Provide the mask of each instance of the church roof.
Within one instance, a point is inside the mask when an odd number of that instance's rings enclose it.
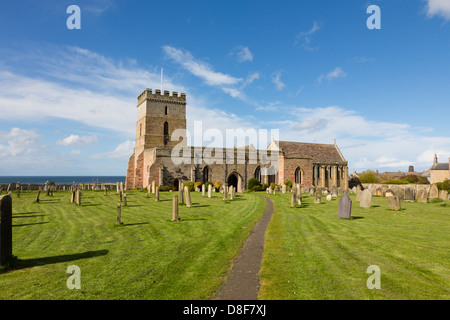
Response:
[[[287,156],[295,154],[300,154],[312,158],[314,162],[321,162],[325,163],[336,162],[346,162],[336,145],[330,144],[325,144],[305,143],[299,142],[279,141],[278,144],[280,150]]]

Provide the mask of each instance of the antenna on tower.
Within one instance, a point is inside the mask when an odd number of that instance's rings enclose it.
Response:
[[[163,92],[163,68],[161,68],[161,92]]]

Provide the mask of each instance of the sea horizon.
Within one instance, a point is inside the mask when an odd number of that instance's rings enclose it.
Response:
[[[48,182],[52,181],[56,184],[77,184],[96,183],[94,182],[103,183],[112,183],[121,182],[125,183],[126,176],[96,176],[92,175],[82,176],[61,176],[44,175],[40,176],[0,176],[0,183],[2,184],[15,183],[19,182],[22,184],[45,184],[48,180]]]

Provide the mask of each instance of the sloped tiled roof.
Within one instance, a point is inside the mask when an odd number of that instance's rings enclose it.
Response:
[[[449,170],[449,163],[437,163],[431,167],[430,170]]]
[[[314,162],[347,162],[340,153],[335,145],[331,144],[326,144],[304,143],[299,142],[279,141],[278,144],[280,150],[286,155],[298,154],[302,155],[306,157],[311,157]]]

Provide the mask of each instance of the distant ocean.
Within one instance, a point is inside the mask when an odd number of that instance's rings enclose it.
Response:
[[[121,182],[125,183],[126,176],[0,176],[0,183],[15,183],[19,182],[22,184],[45,184],[46,181],[52,181],[56,184],[66,184],[68,185],[73,183],[78,184],[84,184],[97,182],[100,183],[112,183]]]

